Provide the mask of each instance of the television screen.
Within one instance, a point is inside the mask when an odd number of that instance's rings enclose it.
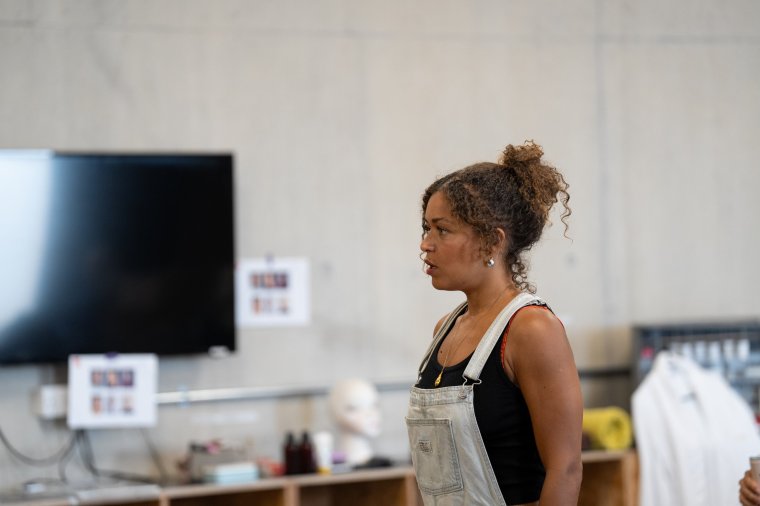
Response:
[[[112,353],[196,354],[220,349],[235,350],[234,279],[233,157],[229,154],[94,154],[39,151],[0,151],[0,363],[65,362],[69,354]]]

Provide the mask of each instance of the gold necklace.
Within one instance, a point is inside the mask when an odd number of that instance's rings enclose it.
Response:
[[[451,351],[451,346],[447,352],[446,357],[442,366],[442,368],[434,382],[434,386],[437,387],[439,386],[442,379],[442,375],[447,365],[448,361]],[[461,339],[457,344],[455,351],[458,350],[464,340],[465,339]]]
[[[447,352],[446,357],[442,366],[441,370],[438,375],[434,382],[434,387],[438,387],[441,382],[443,373],[448,364],[448,360],[452,350],[450,347]],[[501,297],[506,291],[508,287],[508,285],[497,297],[490,305],[487,310],[483,314],[484,316],[487,315]],[[455,353],[464,341],[466,338],[462,338],[457,344],[454,350]],[[457,330],[457,334],[459,334],[459,327]],[[476,319],[476,323],[480,320]]]

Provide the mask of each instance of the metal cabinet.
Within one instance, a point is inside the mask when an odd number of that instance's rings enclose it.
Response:
[[[636,325],[633,329],[633,359],[632,370],[634,387],[638,385],[650,370],[657,352],[666,350],[688,356],[704,367],[719,372],[748,403],[756,413],[760,413],[760,397],[758,393],[760,386],[760,320],[711,322],[655,325]]]

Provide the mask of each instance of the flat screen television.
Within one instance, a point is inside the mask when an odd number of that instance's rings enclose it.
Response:
[[[133,154],[0,150],[0,364],[64,363],[70,354],[111,353],[197,354],[236,349],[234,314],[234,252],[233,155],[227,154]]]

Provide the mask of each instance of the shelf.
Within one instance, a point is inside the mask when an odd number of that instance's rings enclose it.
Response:
[[[248,483],[229,485],[204,484],[167,487],[162,489],[157,499],[110,502],[108,504],[126,506],[336,506],[351,505],[374,506],[421,506],[422,502],[416,484],[413,471],[410,467],[394,467],[323,476],[311,475],[264,479]],[[635,451],[589,451],[583,453],[584,474],[578,506],[597,506],[601,504],[612,506],[635,506],[638,489],[638,463]],[[67,497],[62,499],[27,501],[8,504],[28,506],[67,506],[73,504]]]
[[[264,479],[249,483],[230,485],[216,485],[212,484],[200,485],[190,485],[164,488],[162,495],[162,506],[201,506],[205,505],[216,506],[241,506],[251,504],[263,506],[286,506],[293,504],[292,497],[293,484],[288,479],[282,478],[275,479]]]
[[[583,464],[583,478],[578,505],[585,506],[607,505],[612,506],[636,506],[638,502],[638,460],[636,452],[632,450],[622,451],[591,451],[583,452],[582,458]]]
[[[328,477],[312,476],[307,476],[296,478],[301,506],[321,506],[359,504],[366,506],[404,505],[413,506],[418,504],[418,492],[411,468],[394,469],[390,468],[370,471],[362,471]]]
[[[326,476],[308,475],[259,480],[248,484],[230,485],[193,485],[166,488],[163,492],[162,506],[241,506],[245,505],[266,506],[325,506],[351,504],[361,504],[365,506],[417,506],[418,494],[412,469],[407,467],[360,471]]]

